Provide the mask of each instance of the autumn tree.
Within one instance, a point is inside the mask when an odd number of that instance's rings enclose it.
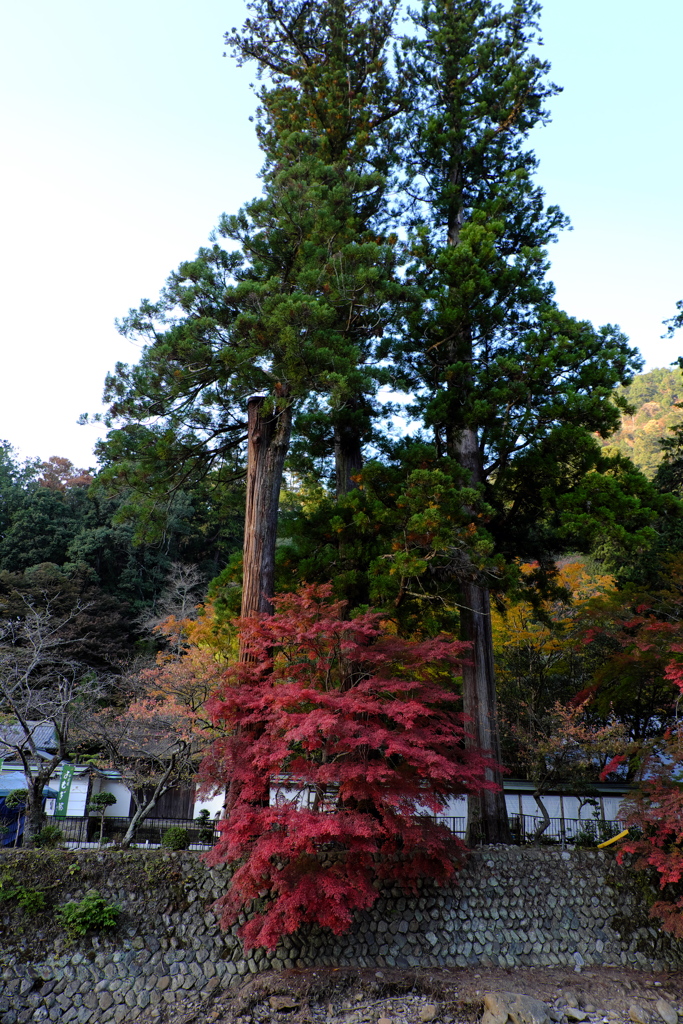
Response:
[[[38,485],[49,489],[64,492],[70,488],[87,486],[93,482],[94,477],[90,470],[76,468],[70,460],[59,456],[51,456],[48,460],[39,464],[40,474],[37,480]]]
[[[533,603],[527,599],[523,587],[517,598],[509,597],[505,608],[495,608],[492,613],[493,639],[505,766],[516,776],[525,777],[526,767],[520,760],[518,737],[548,736],[556,725],[555,710],[557,705],[565,706],[578,698],[579,705],[594,693],[591,687],[594,673],[601,662],[601,648],[586,642],[586,631],[596,623],[594,605],[606,605],[614,596],[614,580],[611,576],[590,571],[584,560],[574,558],[561,564],[556,580],[557,589],[554,595]],[[595,721],[604,725],[612,710],[608,703],[605,720],[594,709]],[[522,566],[522,578],[530,576],[536,568],[532,563]]]
[[[82,743],[94,745],[97,751],[97,762],[101,767],[116,769],[129,789],[134,808],[120,845],[127,848],[134,840],[136,832],[166,792],[177,786],[194,787],[197,769],[202,756],[217,733],[205,706],[220,681],[226,649],[230,642],[230,633],[216,626],[209,611],[194,619],[169,616],[154,627],[163,645],[154,667],[130,671],[118,682],[116,698],[84,724],[79,737]]]
[[[330,585],[276,597],[275,614],[241,621],[241,634],[253,657],[226,669],[222,685],[209,705],[215,721],[227,731],[203,763],[202,775],[208,786],[231,782],[227,819],[218,825],[222,838],[208,857],[210,864],[227,861],[236,865],[228,893],[217,902],[226,926],[243,911],[256,911],[240,932],[247,946],[274,947],[281,937],[314,922],[339,934],[350,926],[354,911],[372,906],[379,894],[376,883],[386,879],[412,893],[423,877],[443,883],[452,877],[463,846],[446,827],[433,821],[452,793],[475,792],[484,785],[485,758],[463,745],[466,729],[452,679],[468,652],[461,643],[437,639],[419,643],[405,641],[385,629],[378,614],[366,613],[347,620],[341,603],[330,600]],[[270,779],[275,798],[266,806],[261,799],[264,779]]]
[[[590,697],[594,712],[603,718],[616,714],[634,740],[646,740],[660,735],[671,725],[676,688],[669,668],[676,645],[682,642],[681,612],[683,605],[683,556],[677,555],[666,560],[659,568],[661,590],[642,590],[631,585],[594,599],[583,608],[581,625],[584,644],[593,661],[593,670],[581,697]]]
[[[49,598],[40,606],[26,599],[22,614],[0,622],[0,716],[8,726],[0,743],[0,756],[16,758],[21,764],[27,783],[25,839],[29,846],[45,823],[43,792],[56,768],[69,759],[73,735],[81,724],[92,715],[105,692],[108,679],[90,669],[74,652],[81,640],[74,628],[81,610],[78,603],[63,614],[55,613]],[[38,729],[43,736],[46,725],[52,733],[48,750],[39,742]]]
[[[562,706],[558,701],[542,722],[529,723],[516,729],[517,739],[520,749],[520,759],[525,766],[527,776],[535,785],[533,796],[542,816],[533,838],[536,844],[550,826],[551,820],[543,798],[546,794],[557,791],[576,796],[585,803],[589,803],[596,783],[621,768],[635,750],[624,725],[613,717],[604,725],[591,716],[587,700],[581,703]]]
[[[175,647],[184,645],[185,635],[182,628],[177,624],[196,619],[200,609],[200,601],[206,589],[206,584],[198,567],[175,562],[170,565],[164,586],[151,608],[142,614],[141,624],[145,630],[162,637],[166,648],[174,637]]]
[[[639,784],[626,801],[623,810],[625,822],[633,832],[621,846],[617,856],[620,863],[629,856],[634,867],[645,871],[659,883],[659,897],[650,908],[650,915],[659,919],[664,929],[680,939],[683,935],[683,858],[681,851],[683,840],[683,735],[679,720],[680,696],[683,692],[683,643],[680,639],[670,644],[670,657],[665,674],[679,696],[674,707],[674,722],[659,741],[651,744],[641,767]]]

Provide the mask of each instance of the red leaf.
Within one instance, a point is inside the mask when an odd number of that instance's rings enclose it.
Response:
[[[304,587],[300,592],[275,598],[276,614],[241,621],[241,638],[255,660],[230,666],[210,707],[214,720],[233,735],[218,742],[202,766],[204,781],[229,791],[229,818],[220,824],[221,840],[207,858],[212,864],[228,861],[236,866],[228,893],[217,903],[226,927],[246,912],[253,916],[239,929],[246,946],[275,946],[280,938],[309,923],[326,927],[336,934],[349,928],[356,910],[369,908],[378,897],[376,882],[387,877],[409,892],[416,892],[418,878],[448,881],[463,858],[464,846],[448,829],[424,815],[441,811],[450,795],[493,787],[484,774],[491,761],[465,745],[466,728],[454,684],[454,673],[468,646],[441,638],[414,643],[385,632],[378,614],[368,613],[350,621],[342,619],[343,606],[331,600],[331,587]],[[272,779],[289,778],[293,792],[274,806],[263,806]]]

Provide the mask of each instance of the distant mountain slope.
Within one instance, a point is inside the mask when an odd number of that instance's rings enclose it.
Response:
[[[630,457],[637,466],[649,477],[653,477],[661,460],[660,438],[667,435],[670,427],[683,420],[683,409],[677,408],[675,404],[683,402],[683,374],[680,369],[659,368],[637,376],[629,387],[619,389],[637,410],[633,415],[623,416],[621,429],[601,443],[603,447],[617,451]]]

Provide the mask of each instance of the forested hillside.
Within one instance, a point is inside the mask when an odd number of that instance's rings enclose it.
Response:
[[[74,466],[66,459],[56,455],[47,461],[18,459],[9,442],[0,442],[0,624],[35,612],[57,622],[72,615],[70,634],[86,634],[69,650],[85,665],[118,678],[142,647],[150,648],[150,634],[144,623],[174,610],[171,592],[180,565],[192,570],[195,581],[195,600],[241,546],[243,522],[243,495],[238,487],[225,498],[217,485],[169,494],[154,526],[125,507],[131,491],[127,488],[114,495],[106,491],[99,476]]]
[[[678,367],[674,369],[660,368],[636,376],[630,385],[620,388],[619,392],[634,409],[634,413],[623,413],[620,428],[608,438],[601,441],[602,446],[611,451],[617,451],[628,457],[650,478],[654,476],[661,461],[663,452],[660,440],[668,436],[671,427],[683,421],[683,409],[677,407],[683,400],[683,374]]]

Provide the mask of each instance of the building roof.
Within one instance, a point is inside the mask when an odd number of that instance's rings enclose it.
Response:
[[[543,791],[543,795],[554,795],[575,796],[584,790],[602,796],[618,796],[628,793],[634,788],[632,784],[624,780],[607,782],[587,783],[582,786],[572,785],[571,789],[565,784],[557,783]],[[505,778],[503,782],[504,793],[534,793],[537,787],[535,783],[531,781]]]
[[[14,771],[0,775],[0,800],[4,799],[10,792],[27,788],[26,779],[22,771]],[[57,796],[57,792],[53,787],[45,786],[43,790],[43,796],[51,798]]]
[[[26,724],[32,729],[32,736],[39,753],[43,756],[50,756],[47,752],[56,748],[57,744],[54,723],[47,721],[30,721]],[[0,724],[0,757],[11,755],[19,747],[27,748],[26,736],[23,727],[17,724]]]

